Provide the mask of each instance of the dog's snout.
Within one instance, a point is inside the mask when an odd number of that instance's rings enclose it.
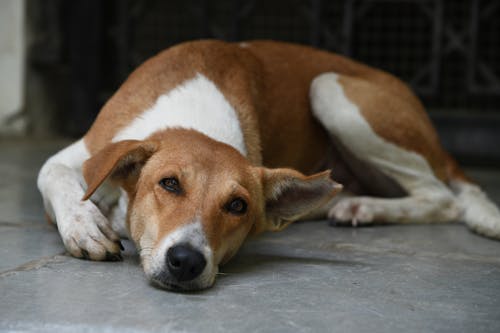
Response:
[[[179,281],[187,281],[192,280],[200,275],[206,266],[206,260],[203,254],[188,245],[177,245],[172,247],[167,251],[166,260],[168,269],[172,276],[176,278]]]

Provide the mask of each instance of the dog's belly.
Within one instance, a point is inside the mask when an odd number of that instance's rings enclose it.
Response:
[[[344,191],[356,195],[367,195],[383,197],[402,197],[408,194],[394,180],[369,164],[357,158],[335,138],[324,138],[323,135],[318,135],[315,141],[305,141],[305,144],[298,147],[294,145],[285,148],[275,149],[268,155],[264,154],[264,165],[271,167],[289,167],[297,169],[307,174],[311,174],[331,169],[333,179],[344,186]]]
[[[357,195],[366,195],[384,197],[402,197],[407,195],[406,191],[394,180],[371,165],[357,158],[345,147],[336,139],[332,137],[329,156],[331,156],[324,168],[332,169],[333,178],[344,186],[344,191]]]

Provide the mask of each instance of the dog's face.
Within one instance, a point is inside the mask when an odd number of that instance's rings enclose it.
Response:
[[[340,186],[331,180],[327,172],[308,177],[289,169],[269,169],[253,166],[238,152],[231,147],[191,130],[169,130],[146,141],[122,141],[109,146],[86,162],[83,175],[89,185],[87,193],[93,192],[107,176],[119,183],[129,195],[128,220],[129,232],[140,252],[144,270],[149,279],[159,286],[169,289],[190,290],[208,288],[214,283],[219,264],[226,262],[236,253],[248,235],[267,230],[280,230],[291,221],[315,208],[340,190]]]

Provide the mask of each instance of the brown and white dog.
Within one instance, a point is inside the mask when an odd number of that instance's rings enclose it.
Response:
[[[40,171],[38,183],[49,218],[56,223],[66,248],[73,256],[97,260],[120,260],[120,236],[130,237],[138,248],[147,278],[168,289],[201,289],[213,285],[219,265],[231,258],[248,236],[269,230],[280,230],[298,218],[326,217],[355,225],[378,223],[432,223],[462,220],[474,230],[489,237],[500,238],[500,212],[481,190],[467,179],[454,161],[443,149],[421,103],[403,82],[388,74],[338,55],[303,46],[271,41],[258,41],[236,44],[217,41],[196,41],[175,46],[150,59],[136,70],[106,104],[85,137],[49,159]],[[342,195],[334,196],[342,187],[332,177],[344,185]],[[333,167],[333,177],[329,171],[316,173]]]

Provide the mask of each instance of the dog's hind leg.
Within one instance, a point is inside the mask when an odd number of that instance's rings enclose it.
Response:
[[[41,169],[37,181],[38,187],[42,195],[46,212],[49,218],[56,223],[65,246],[72,256],[98,260],[115,260],[119,259],[120,250],[119,237],[112,229],[108,220],[100,210],[106,206],[110,207],[111,203],[104,203],[110,197],[106,195],[93,201],[100,202],[101,209],[91,200],[82,201],[85,185],[81,170],[82,164],[89,156],[83,140],[79,140],[47,160]]]
[[[457,221],[461,215],[462,210],[453,193],[442,180],[447,156],[440,146],[433,128],[423,110],[419,110],[418,102],[404,86],[395,79],[385,88],[360,78],[347,77],[331,73],[319,75],[312,83],[310,92],[313,113],[334,139],[351,155],[368,167],[375,169],[397,184],[406,192],[407,196],[396,198],[368,197],[352,196],[339,201],[329,211],[329,216],[339,221],[348,221],[355,225],[375,222],[386,223],[423,223]],[[354,174],[366,183],[371,181],[363,174],[368,170],[358,169]],[[397,88],[401,90],[399,96]],[[385,137],[378,133],[385,133]]]

